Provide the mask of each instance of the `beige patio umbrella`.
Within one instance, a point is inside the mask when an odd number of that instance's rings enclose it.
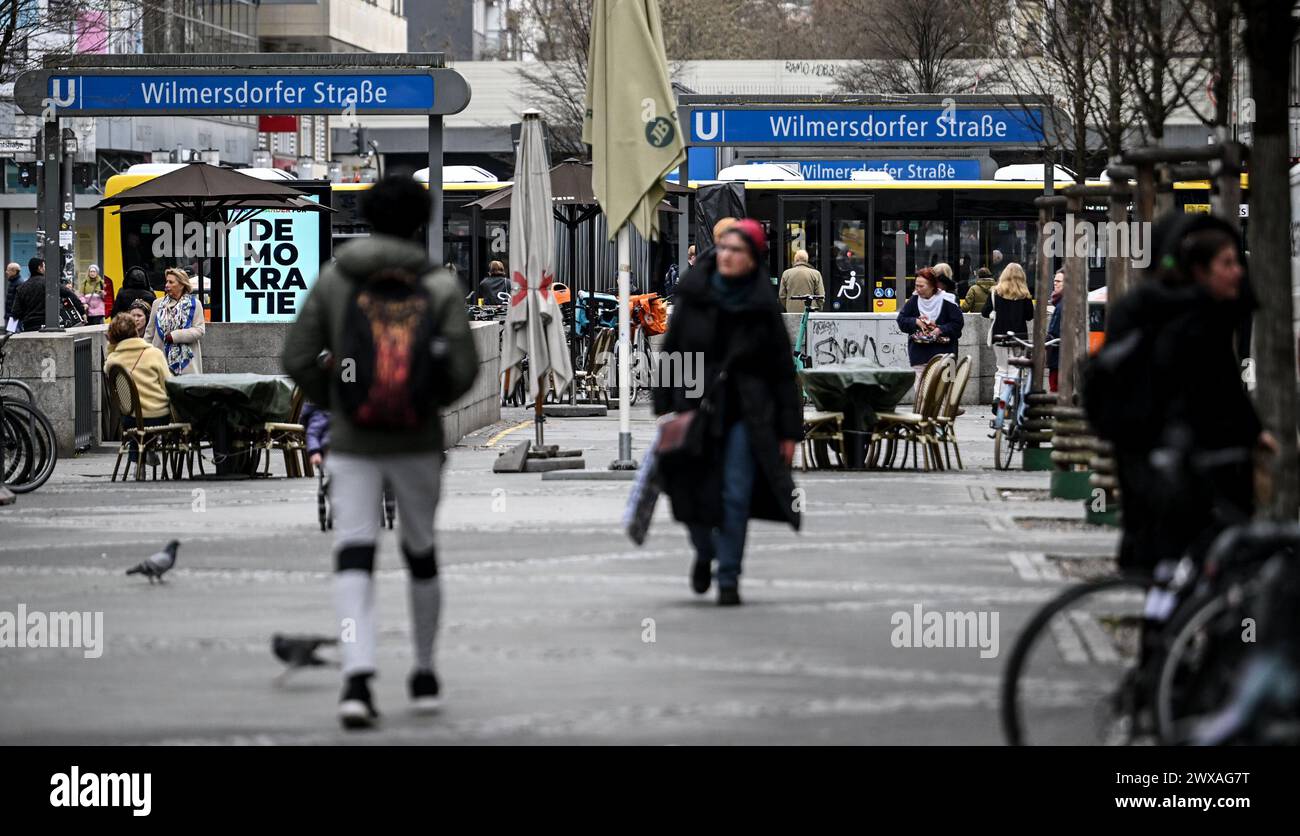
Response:
[[[685,152],[671,86],[657,0],[594,0],[583,138],[592,147],[593,192],[618,240],[619,336],[619,455],[612,468],[633,470],[629,404],[630,351],[630,242],[628,224],[634,225],[646,239],[658,239],[658,206],[664,195],[663,176],[683,163]]]
[[[573,376],[569,352],[565,339],[562,313],[551,290],[554,282],[554,227],[550,173],[538,110],[524,112],[515,168],[514,197],[510,206],[510,261],[512,273],[512,292],[506,320],[502,364],[508,377],[527,357],[528,365],[528,391],[535,403],[536,442],[539,448],[543,445],[543,403],[547,379],[554,377],[557,393],[565,388]]]

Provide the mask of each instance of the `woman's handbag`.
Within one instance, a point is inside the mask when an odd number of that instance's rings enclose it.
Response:
[[[718,385],[725,383],[731,359],[729,355],[720,372],[704,394],[697,409],[666,414],[657,420],[658,442],[654,450],[660,458],[673,458],[683,454],[698,455],[702,450],[703,434],[706,430],[708,419],[713,415],[712,393]]]
[[[986,345],[993,346],[993,333],[997,315],[997,309],[996,302],[998,297],[990,288],[990,293],[992,300],[992,312],[990,318],[990,326],[986,334]]]

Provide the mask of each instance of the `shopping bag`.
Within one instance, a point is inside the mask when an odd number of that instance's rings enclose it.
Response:
[[[21,329],[21,324],[19,320],[13,317],[8,317],[6,328],[6,332],[11,333],[18,333]]]
[[[656,437],[649,447],[641,463],[625,508],[622,521],[629,538],[638,546],[644,544],[660,492],[655,475],[657,460],[656,450],[659,440],[657,432]]]

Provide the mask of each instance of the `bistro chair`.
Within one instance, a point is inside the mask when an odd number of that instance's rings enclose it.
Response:
[[[803,414],[803,438],[800,445],[802,465],[802,470],[808,470],[810,463],[815,467],[830,467],[830,461],[825,452],[829,449],[833,449],[838,457],[838,466],[843,467],[846,460],[844,452],[843,421],[845,415],[841,412],[826,412],[808,409]]]
[[[584,368],[575,370],[575,384],[580,398],[588,402],[598,402],[609,406],[609,390],[606,384],[611,377],[609,364],[613,361],[616,336],[616,331],[612,328],[596,328],[585,356]]]
[[[958,469],[965,469],[961,460],[956,429],[956,419],[960,411],[960,403],[972,373],[972,358],[968,355],[959,362],[953,375],[952,383],[944,403],[934,421],[934,435],[942,446],[946,466],[951,470],[951,460],[948,449],[950,443],[957,462]]]
[[[900,435],[896,422],[882,422],[878,421],[873,427],[867,455],[867,468],[874,469],[881,467],[892,468]],[[947,355],[937,354],[928,361],[914,384],[914,412],[921,412],[925,398],[926,383],[930,376],[931,370],[944,360]],[[882,413],[894,415],[898,413]]]
[[[119,450],[111,480],[115,482],[123,455],[131,446],[135,445],[137,457],[135,478],[139,482],[145,480],[145,467],[150,453],[158,454],[162,463],[163,479],[168,478],[169,458],[175,454],[180,439],[189,436],[192,431],[190,424],[174,422],[156,426],[145,426],[137,386],[127,370],[115,365],[109,372],[109,386],[113,401],[122,415],[132,417],[136,426],[130,428],[123,426]],[[128,457],[127,467],[122,473],[124,482],[129,475],[131,465]],[[158,465],[152,465],[154,480],[158,479]],[[180,475],[177,463],[176,476]]]
[[[902,465],[906,467],[908,451],[912,453],[913,467],[921,467],[923,461],[925,470],[942,469],[942,462],[939,457],[939,443],[934,430],[936,418],[947,397],[953,378],[951,372],[954,362],[952,354],[936,356],[926,367],[918,384],[915,411],[902,413],[881,413],[877,415],[877,431],[873,432],[872,445],[878,444],[877,438],[888,443],[885,455],[887,466],[893,467],[898,448],[903,450]]]
[[[283,450],[287,478],[294,478],[313,475],[313,469],[306,452],[306,428],[300,421],[305,397],[301,387],[294,388],[288,422],[266,422],[256,429],[252,448],[265,454],[264,476],[269,477],[272,450]]]

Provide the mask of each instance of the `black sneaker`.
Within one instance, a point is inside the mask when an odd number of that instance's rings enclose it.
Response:
[[[439,682],[435,674],[430,670],[416,670],[409,679],[409,687],[413,710],[417,713],[431,713],[436,711],[441,707],[440,690]]]
[[[711,585],[712,576],[711,561],[697,555],[694,560],[691,575],[691,589],[698,594],[703,594],[707,592]]]
[[[338,716],[344,728],[351,730],[372,728],[380,716],[374,706],[368,683],[372,673],[350,675],[346,680],[344,690],[339,703]]]
[[[718,594],[718,606],[740,606],[742,602],[738,591],[738,587],[719,587]]]

